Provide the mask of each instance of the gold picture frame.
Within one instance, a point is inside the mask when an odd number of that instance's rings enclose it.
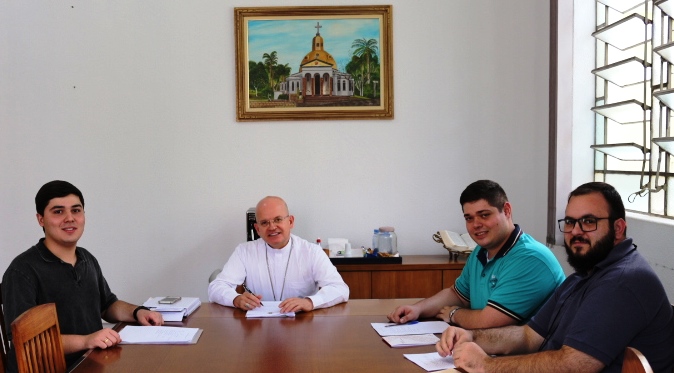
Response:
[[[393,96],[392,5],[387,5],[362,6],[238,7],[234,9],[236,46],[237,121],[369,119],[392,119],[394,111]]]

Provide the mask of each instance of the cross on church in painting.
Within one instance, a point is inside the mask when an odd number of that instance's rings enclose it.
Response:
[[[319,29],[323,27],[321,26],[320,26],[319,22],[316,23],[318,24],[314,27],[317,28],[317,34],[315,35],[320,35],[320,31]]]

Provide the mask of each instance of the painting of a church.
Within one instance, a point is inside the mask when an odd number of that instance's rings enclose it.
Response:
[[[338,66],[334,58],[324,47],[324,39],[320,34],[321,25],[317,22],[315,27],[317,31],[312,41],[312,50],[304,56],[300,64],[299,72],[291,75],[284,81],[280,83],[280,90],[275,93],[275,98],[282,94],[288,95],[290,101],[310,105],[313,101],[317,106],[353,96],[354,92],[354,80],[350,74],[338,70]]]
[[[315,7],[281,7],[237,8],[235,14],[237,22],[236,32],[237,88],[237,121],[277,120],[344,119],[389,119],[393,117],[393,84],[391,34],[391,5],[377,6]]]

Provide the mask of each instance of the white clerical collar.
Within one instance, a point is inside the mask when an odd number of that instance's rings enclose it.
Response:
[[[288,242],[285,246],[280,249],[276,249],[270,246],[269,244],[265,243],[267,248],[267,250],[271,250],[271,252],[276,253],[285,253],[292,245],[292,238],[290,238]]]

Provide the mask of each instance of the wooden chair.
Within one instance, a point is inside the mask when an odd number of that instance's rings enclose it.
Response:
[[[7,362],[7,353],[9,350],[9,344],[4,317],[4,312],[2,302],[2,285],[0,282],[0,372],[4,373],[6,368]]]
[[[650,365],[645,357],[641,352],[636,349],[631,347],[627,347],[625,352],[622,369],[622,373],[654,373]]]
[[[66,372],[66,366],[60,331],[55,304],[49,303],[35,306],[21,314],[11,324],[14,349],[16,353],[18,369],[19,373],[38,372],[61,373]]]

